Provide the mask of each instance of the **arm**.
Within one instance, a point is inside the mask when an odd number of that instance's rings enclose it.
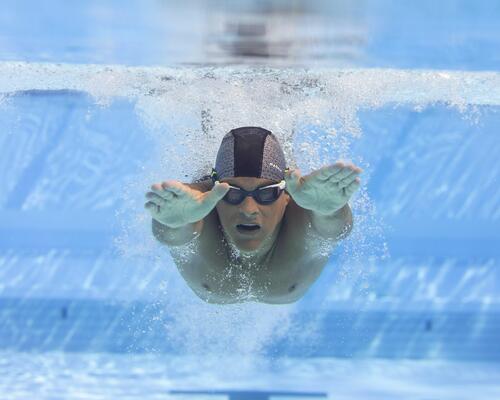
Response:
[[[182,246],[201,234],[203,227],[203,220],[176,228],[169,227],[152,218],[152,231],[155,238],[161,243],[170,246]]]
[[[342,208],[330,215],[324,215],[311,210],[306,210],[309,216],[313,228],[322,238],[333,239],[337,241],[346,238],[351,232],[353,224],[352,212],[348,204],[345,204]]]

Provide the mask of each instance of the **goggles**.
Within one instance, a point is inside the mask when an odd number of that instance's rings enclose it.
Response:
[[[248,196],[252,196],[256,202],[262,205],[267,205],[272,203],[276,201],[284,190],[286,185],[284,180],[278,183],[258,188],[252,191],[247,191],[241,188],[235,186],[229,185],[230,189],[223,198],[223,200],[230,204],[235,205],[242,203],[244,199]],[[215,183],[219,183],[219,181],[215,181]]]
[[[283,179],[281,182],[257,188],[252,191],[246,191],[246,190],[236,186],[229,185],[230,188],[223,198],[223,200],[230,204],[235,205],[242,203],[247,196],[252,196],[256,202],[262,205],[267,205],[273,203],[280,197],[286,186],[286,183]],[[212,179],[214,183],[221,183],[215,178],[216,174],[212,171]]]

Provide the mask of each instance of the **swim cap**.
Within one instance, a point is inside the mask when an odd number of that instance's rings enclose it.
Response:
[[[214,178],[220,180],[229,177],[252,177],[263,178],[278,181],[284,180],[284,174],[286,167],[286,163],[284,154],[276,136],[268,130],[258,127],[241,127],[232,130],[224,136],[216,158],[216,164],[212,174]]]

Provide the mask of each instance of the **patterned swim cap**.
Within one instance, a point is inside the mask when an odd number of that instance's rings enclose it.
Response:
[[[284,177],[286,167],[286,163],[284,154],[276,136],[268,130],[258,127],[241,127],[232,130],[224,136],[216,157],[215,167],[212,171],[213,180],[220,180],[229,177],[253,177],[269,179],[275,181],[281,181]]]

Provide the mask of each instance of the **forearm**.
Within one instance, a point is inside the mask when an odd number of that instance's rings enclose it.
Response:
[[[179,246],[187,243],[200,234],[202,230],[203,224],[203,220],[183,226],[176,228],[172,228],[160,223],[156,220],[152,218],[152,230],[153,234],[158,241],[169,246]]]
[[[353,222],[352,213],[348,203],[331,215],[323,215],[313,211],[309,210],[311,224],[314,230],[322,237],[337,240],[341,240],[348,236],[352,230]]]

